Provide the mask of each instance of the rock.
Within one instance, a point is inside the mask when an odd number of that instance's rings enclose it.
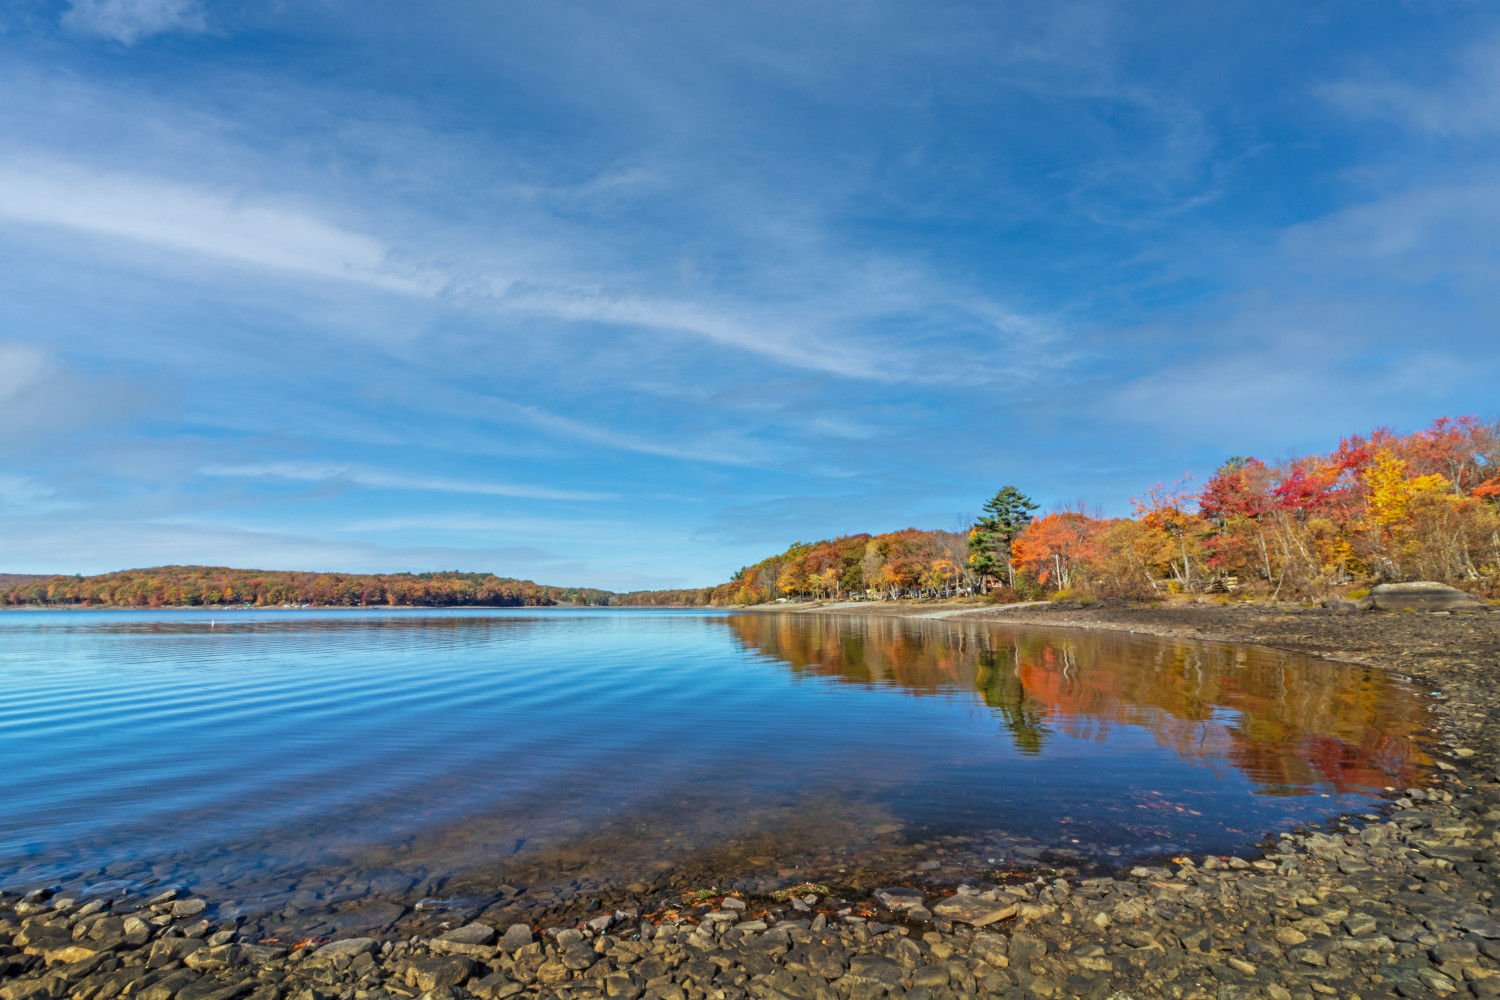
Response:
[[[851,959],[850,968],[843,979],[852,980],[851,986],[872,981],[887,987],[899,987],[902,979],[902,969],[889,959],[866,955],[859,955]]]
[[[150,950],[147,962],[148,967],[159,968],[182,959],[191,952],[207,947],[203,940],[187,938],[162,938],[154,942]]]
[[[461,945],[488,945],[495,940],[495,929],[482,924],[466,924],[462,927],[454,928],[438,940],[442,942],[457,942]]]
[[[508,927],[499,943],[499,947],[506,952],[511,953],[533,942],[533,935],[531,927],[526,924],[517,923]]]
[[[190,970],[181,970],[171,973],[131,995],[142,1000],[170,1000],[182,990],[198,982],[200,975]]]
[[[895,911],[907,910],[924,905],[925,899],[917,890],[908,887],[899,886],[877,890],[874,894],[875,899],[888,909]]]
[[[425,992],[443,988],[460,986],[472,976],[475,968],[474,962],[465,956],[448,956],[414,961],[408,966],[407,983]]]
[[[1349,615],[1362,611],[1369,610],[1375,606],[1374,600],[1368,596],[1355,600],[1330,599],[1324,602],[1324,606],[1336,615]]]
[[[913,970],[910,977],[913,986],[924,986],[929,988],[946,987],[950,979],[950,974],[946,965],[926,965]]]
[[[347,938],[329,943],[317,949],[310,958],[314,962],[330,962],[342,957],[352,959],[359,955],[375,952],[380,943],[370,938]]]
[[[196,916],[206,911],[208,903],[201,899],[183,899],[173,903],[171,909],[172,916],[176,919],[181,919]]]
[[[566,981],[571,978],[571,970],[561,961],[554,960],[543,963],[537,970],[536,975],[538,983],[547,986],[552,986]]]
[[[241,943],[235,946],[239,948],[241,957],[250,965],[260,965],[283,957],[286,953],[285,949],[266,945]]]
[[[1424,582],[1385,584],[1372,588],[1369,596],[1376,608],[1385,611],[1413,610],[1418,611],[1440,611],[1467,610],[1483,608],[1485,604],[1472,595],[1440,583]]]
[[[72,943],[72,933],[67,927],[55,925],[44,925],[31,924],[14,937],[14,944],[23,948],[27,954],[42,955],[48,952],[67,947]]]
[[[523,991],[525,987],[520,983],[513,981],[503,974],[497,972],[469,984],[467,990],[482,1000],[503,1000]]]
[[[491,958],[497,952],[493,944],[497,935],[494,929],[483,924],[473,923],[454,929],[431,941],[430,946],[433,951],[454,954],[461,954],[483,960]]]
[[[1452,961],[1475,961],[1478,956],[1478,948],[1472,941],[1464,940],[1439,941],[1428,950],[1435,961],[1441,963],[1446,963]]]
[[[578,971],[588,968],[594,964],[598,957],[591,947],[583,943],[578,943],[563,952],[560,960],[568,969]]]
[[[226,980],[206,977],[196,982],[186,985],[177,992],[175,1000],[233,1000],[254,990],[257,984],[254,979],[236,979]]]
[[[604,983],[606,995],[613,1000],[634,1000],[642,993],[642,986],[628,973],[616,973],[606,977]]]
[[[1290,947],[1302,944],[1307,941],[1307,936],[1295,928],[1289,927],[1278,928],[1275,934],[1275,939],[1284,946]]]
[[[933,913],[946,919],[968,923],[974,926],[983,926],[1016,915],[1018,909],[1016,904],[1010,902],[986,900],[978,896],[956,895],[935,904],[931,908]]]
[[[971,950],[975,957],[996,968],[1005,968],[1009,965],[1007,939],[1003,936],[989,933],[980,933],[975,935]]]
[[[1477,913],[1465,913],[1459,920],[1459,926],[1480,936],[1487,939],[1500,939],[1500,923],[1485,914]]]
[[[346,911],[330,915],[326,921],[337,933],[350,933],[382,931],[393,924],[405,914],[407,907],[384,901],[372,901],[360,905]]]
[[[1293,949],[1288,952],[1288,956],[1304,964],[1317,967],[1322,967],[1327,965],[1325,956],[1315,948],[1307,947]]]
[[[1031,934],[1017,933],[1012,935],[1009,946],[1010,956],[1014,963],[1023,966],[1029,964],[1032,959],[1044,956],[1048,950],[1048,942]]]
[[[189,953],[183,960],[186,966],[200,971],[212,969],[223,969],[244,963],[240,948],[235,945],[224,945],[222,946],[209,946]]]

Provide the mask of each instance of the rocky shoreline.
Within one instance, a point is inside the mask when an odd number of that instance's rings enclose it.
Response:
[[[702,1000],[938,1000],[975,995],[1015,998],[1256,998],[1500,996],[1500,914],[1494,894],[1500,863],[1500,777],[1495,772],[1500,616],[1483,612],[1339,615],[1308,608],[1186,604],[1042,607],[1006,610],[954,605],[863,607],[834,613],[921,615],[954,610],[962,614],[913,627],[948,628],[956,620],[1007,622],[1028,627],[1095,628],[1263,644],[1420,677],[1434,694],[1439,762],[1424,787],[1391,791],[1381,810],[1270,838],[1242,857],[1187,857],[1098,877],[939,887],[915,882],[849,900],[825,886],[788,887],[781,893],[650,898],[561,927],[459,921],[399,940],[362,937],[292,942],[242,939],[234,921],[217,921],[215,902],[172,890],[137,897],[35,890],[23,897],[0,894],[0,1000],[147,998],[151,1000],[382,1000],[387,997]]]

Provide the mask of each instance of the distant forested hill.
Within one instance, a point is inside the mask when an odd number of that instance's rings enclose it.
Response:
[[[322,606],[533,606],[564,603],[609,604],[613,594],[598,589],[553,587],[488,574],[451,572],[376,575],[255,570],[194,566],[166,566],[115,572],[93,576],[0,575],[0,603],[9,606],[63,605],[111,607],[308,604]]]
[[[714,594],[714,588],[692,588],[688,589],[652,591],[637,591],[614,595],[609,602],[613,605],[647,607],[693,607],[709,605]]]

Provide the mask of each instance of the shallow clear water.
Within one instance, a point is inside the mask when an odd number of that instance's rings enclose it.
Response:
[[[1273,652],[1107,634],[1015,632],[1002,627],[828,616],[518,608],[498,611],[10,612],[0,615],[0,753],[7,775],[0,811],[0,887],[66,881],[129,888],[158,878],[196,886],[264,927],[333,920],[359,895],[391,900],[386,916],[428,894],[519,912],[642,887],[781,884],[794,877],[872,885],[937,860],[932,877],[990,876],[1025,865],[1113,865],[1175,851],[1229,853],[1269,831],[1355,808],[1386,786],[1413,782],[1427,719],[1417,691],[1393,677]]]

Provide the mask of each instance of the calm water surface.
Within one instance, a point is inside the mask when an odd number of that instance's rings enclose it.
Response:
[[[1417,691],[1391,676],[1260,650],[1104,634],[1019,632],[995,626],[799,615],[532,610],[419,612],[12,612],[0,614],[0,747],[6,781],[0,805],[0,887],[71,881],[125,891],[156,879],[195,886],[267,932],[291,926],[365,931],[427,895],[515,913],[649,887],[767,887],[806,877],[866,888],[937,860],[933,878],[983,877],[1019,867],[1112,864],[1179,851],[1230,853],[1266,832],[1357,808],[1386,786],[1411,784],[1422,765],[1427,716]],[[387,901],[348,919],[353,897]]]

